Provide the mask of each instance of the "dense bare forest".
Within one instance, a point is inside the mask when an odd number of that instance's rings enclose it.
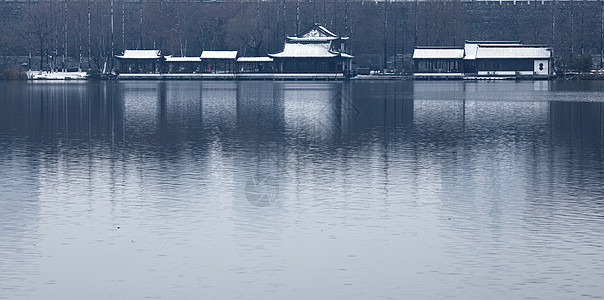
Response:
[[[447,1],[373,2],[338,0],[296,1],[287,0],[240,2],[178,2],[161,0],[136,2],[121,0],[57,0],[53,1],[0,2],[1,25],[0,30],[0,65],[31,63],[32,69],[111,68],[114,61],[110,58],[126,49],[160,49],[165,55],[188,56],[199,56],[202,50],[239,50],[242,56],[257,56],[280,51],[285,35],[293,35],[314,23],[320,23],[338,34],[350,36],[350,51],[355,57],[355,67],[404,70],[409,68],[411,54],[415,45],[461,46],[464,40],[520,40],[526,43],[548,44],[553,46],[557,65],[578,68],[601,67],[602,35],[604,8],[603,1],[462,2],[458,0]]]

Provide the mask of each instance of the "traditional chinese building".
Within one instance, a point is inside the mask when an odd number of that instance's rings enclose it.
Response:
[[[238,51],[203,51],[201,55],[201,60],[204,67],[204,72],[211,73],[234,73],[236,69],[236,62],[238,54]]]
[[[201,72],[202,66],[201,61],[201,57],[198,56],[194,57],[183,57],[165,56],[165,65],[164,69],[169,73],[197,73]]]
[[[164,58],[162,55],[160,50],[125,50],[123,55],[115,56],[119,63],[118,69],[119,73],[137,73],[141,74],[158,73],[162,73],[162,65]]]
[[[438,47],[416,47],[413,55],[414,65],[414,77],[423,79],[438,78],[455,78],[459,79],[471,77],[481,78],[498,77],[519,78],[523,77],[534,78],[548,78],[553,76],[553,54],[550,47],[543,45],[525,45],[518,41],[466,41],[464,48]]]
[[[479,47],[490,46],[494,46],[505,47],[509,46],[522,45],[521,41],[466,41],[464,47],[464,66],[464,72],[468,74],[478,74],[477,70],[476,61],[476,57]]]
[[[273,59],[269,57],[239,57],[237,60],[237,73],[273,73]]]
[[[349,37],[341,37],[331,32],[321,25],[316,24],[294,37],[287,37],[282,51],[268,56],[274,59],[275,73],[331,73],[349,75],[351,68],[351,63],[353,56],[346,53],[346,43]]]
[[[548,78],[553,75],[553,53],[550,47],[543,45],[525,45],[520,43],[514,44],[480,43],[476,42],[475,53],[471,52],[466,52],[466,57],[473,56],[476,68],[475,73],[479,76],[508,76],[521,77]],[[467,70],[466,74],[474,73],[474,70]],[[474,42],[466,42],[467,46]]]
[[[414,66],[414,74],[416,77],[435,78],[463,78],[463,69],[464,49],[460,48],[442,47],[416,47],[413,54]]]

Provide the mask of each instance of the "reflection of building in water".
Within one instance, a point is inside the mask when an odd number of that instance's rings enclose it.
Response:
[[[157,132],[159,124],[157,116],[161,115],[159,104],[159,100],[160,84],[155,82],[138,82],[134,84],[130,83],[120,84],[124,106],[124,121],[125,131],[130,139],[134,137],[143,137]]]
[[[237,123],[237,82],[230,82],[203,82],[201,86],[200,96],[202,101],[202,121],[205,127],[211,130],[219,130],[224,131],[227,129],[234,129]]]
[[[347,114],[342,111],[348,107],[351,101],[342,83],[318,84],[307,84],[285,83],[280,85],[279,89],[282,94],[284,112],[285,128],[287,132],[300,139],[311,141],[330,141],[339,138],[347,128],[346,119]]]
[[[186,130],[196,124],[202,124],[204,131],[229,133],[236,128],[238,133],[255,131],[259,134],[264,133],[285,132],[293,136],[319,140],[324,140],[340,136],[351,125],[350,118],[360,114],[351,97],[351,88],[349,84],[335,83],[304,83],[211,81],[207,82],[125,82],[119,83],[124,108],[125,132],[132,136],[148,136],[154,134]]]
[[[284,134],[296,139],[319,140],[325,141],[339,137],[347,132],[352,117],[359,114],[358,110],[352,102],[350,85],[339,83],[317,83],[245,82],[237,82],[237,101],[236,105],[237,117],[237,131],[241,133],[252,134],[252,136],[241,136],[247,140],[263,140],[276,134]]]
[[[358,81],[351,86],[352,101],[357,113],[353,125],[356,131],[361,130],[361,131],[377,127],[389,132],[394,132],[399,128],[403,127],[410,128],[413,124],[413,95],[414,85],[412,81],[394,82],[389,81],[378,84],[367,82]]]
[[[130,138],[151,138],[159,143],[172,143],[186,140],[192,136],[203,136],[207,134],[225,133],[235,128],[237,117],[237,82],[124,82],[120,84],[124,100],[126,132]]]
[[[468,134],[482,135],[486,138],[495,138],[497,134],[504,134],[508,132],[514,132],[521,135],[527,135],[532,133],[531,127],[538,128],[547,122],[549,102],[545,101],[532,101],[528,104],[526,100],[534,100],[535,95],[533,82],[512,83],[497,83],[493,84],[470,82],[449,82],[437,84],[426,82],[415,82],[414,87],[414,115],[415,131],[431,136],[434,143],[442,143],[448,141],[455,143]]]
[[[256,134],[265,134],[269,136],[274,133],[282,131],[284,125],[283,116],[283,102],[280,96],[279,85],[272,82],[264,82],[260,84],[257,82],[241,81],[237,83],[237,128],[239,133],[248,132],[256,133],[252,135],[246,135],[242,134],[241,138],[248,140],[258,139],[263,140],[265,136],[259,136]]]
[[[240,82],[238,86],[237,103],[237,149],[242,150],[234,158],[235,169],[242,172],[236,172],[235,183],[244,187],[235,198],[240,200],[234,205],[241,208],[241,214],[247,213],[246,208],[266,205],[268,200],[278,206],[285,194],[293,195],[298,185],[295,181],[304,170],[304,165],[309,158],[309,153],[314,153],[312,157],[317,158],[327,156],[330,148],[349,132],[352,120],[357,114],[352,102],[350,88],[348,84],[324,83]]]
[[[567,195],[572,198],[594,199],[601,196],[601,183],[604,178],[602,159],[604,155],[604,104],[596,102],[550,101],[554,98],[568,97],[566,93],[549,92],[551,83],[544,82],[500,83],[449,82],[436,84],[424,82],[414,82],[414,129],[415,146],[429,153],[445,153],[440,157],[423,156],[418,163],[437,170],[443,183],[449,183],[442,190],[459,191],[459,195],[446,195],[451,199],[463,198],[466,194],[476,198],[492,199],[493,211],[497,211],[497,199],[513,196],[535,203],[547,200],[548,205],[537,205],[541,207],[551,205],[552,199],[557,199],[557,195]],[[492,189],[480,191],[455,188],[455,186],[488,186]],[[500,186],[517,186],[515,190],[501,190]],[[561,207],[570,209],[574,205],[566,203]],[[516,161],[510,161],[509,157],[517,157]],[[597,180],[593,178],[594,174],[599,174]]]
[[[551,103],[550,114],[553,137],[557,142],[565,142],[587,147],[599,148],[604,128],[603,129],[604,106],[602,102],[567,102],[557,101]],[[590,141],[587,144],[582,141]]]
[[[575,102],[553,101],[549,103],[549,118],[548,127],[540,134],[544,136],[538,141],[530,154],[534,156],[527,168],[530,189],[526,190],[531,214],[543,216],[563,215],[568,214],[578,215],[604,216],[604,206],[602,206],[602,183],[604,179],[604,102]]]

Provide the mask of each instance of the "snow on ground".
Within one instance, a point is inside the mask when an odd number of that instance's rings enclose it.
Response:
[[[27,75],[29,79],[38,80],[82,80],[86,79],[86,72],[58,72],[36,71],[27,71]]]

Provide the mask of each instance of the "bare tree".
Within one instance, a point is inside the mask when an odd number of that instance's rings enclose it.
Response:
[[[19,25],[17,31],[21,37],[28,43],[27,47],[31,49],[37,49],[38,53],[40,56],[40,64],[39,66],[40,70],[44,70],[44,59],[48,54],[49,46],[53,31],[51,25],[50,17],[47,12],[49,8],[46,3],[41,1],[28,7],[25,18],[23,18],[23,23]]]
[[[268,23],[265,17],[266,16],[255,9],[256,8],[250,6],[244,9],[238,14],[234,16],[228,21],[226,33],[227,37],[231,37],[230,42],[236,45],[244,45],[244,49],[249,47],[253,52],[253,56],[260,56],[263,45],[266,37],[269,36],[269,32]]]

